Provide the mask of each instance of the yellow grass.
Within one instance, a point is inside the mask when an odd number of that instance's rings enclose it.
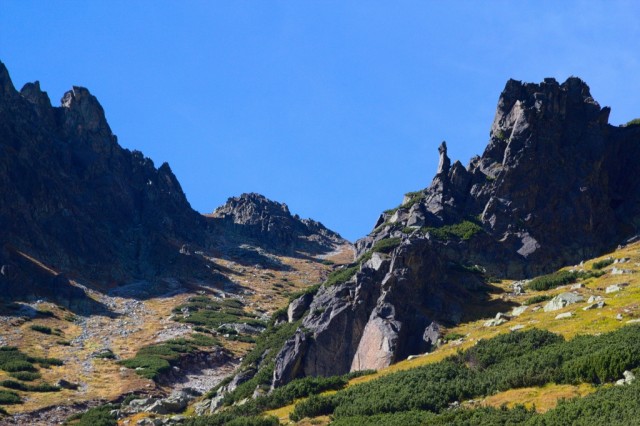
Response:
[[[537,412],[543,413],[556,407],[559,400],[585,396],[595,391],[595,387],[589,384],[571,385],[564,385],[550,384],[542,387],[532,387],[508,390],[486,398],[479,403],[484,406],[499,407],[505,405],[512,409],[516,404],[521,404],[530,409],[534,406]]]
[[[508,300],[519,304],[538,294],[548,294],[552,296],[569,291],[575,291],[584,296],[585,302],[567,306],[561,310],[545,313],[542,308],[533,313],[534,304],[523,314],[497,327],[484,327],[484,323],[488,318],[466,323],[451,328],[446,331],[467,336],[460,344],[448,343],[440,347],[433,352],[410,360],[404,360],[379,371],[375,374],[352,379],[347,386],[358,385],[395,372],[407,370],[440,361],[449,356],[473,346],[481,339],[487,339],[502,333],[509,333],[511,328],[517,325],[525,326],[523,330],[536,327],[548,330],[569,339],[581,334],[597,334],[613,331],[625,325],[630,320],[640,318],[640,243],[635,243],[615,252],[587,261],[582,267],[576,266],[562,269],[583,269],[590,272],[592,263],[607,258],[630,258],[629,262],[618,265],[611,265],[603,269],[607,273],[600,278],[591,278],[583,282],[584,288],[571,290],[569,285],[544,292],[528,292],[519,296],[508,296]],[[559,399],[585,395],[595,390],[591,385],[583,384],[578,386],[564,385],[548,385],[542,388],[531,388],[512,390],[484,399],[487,405],[498,406],[505,402],[510,406],[517,404],[535,404],[538,411],[545,411],[554,407]],[[606,304],[602,309],[582,310],[591,294],[603,296]],[[284,421],[293,410],[295,403],[270,412]],[[616,293],[605,294],[605,288],[610,285],[628,282],[629,286]],[[496,285],[504,290],[504,294],[494,294],[492,298],[505,298],[513,281],[505,280]],[[611,275],[610,271],[614,266],[620,269],[633,270],[634,274]],[[557,314],[571,311],[573,315],[570,319],[556,320]],[[623,314],[623,320],[615,319],[618,313]],[[547,302],[537,303],[537,306],[544,306]]]

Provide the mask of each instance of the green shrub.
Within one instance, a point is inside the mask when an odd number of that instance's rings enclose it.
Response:
[[[359,419],[352,424],[375,424],[360,419],[388,413],[398,413],[416,411],[427,411],[444,416],[449,415],[447,409],[452,402],[473,399],[516,388],[542,386],[551,383],[604,383],[619,379],[624,371],[640,367],[640,326],[628,326],[616,331],[598,336],[581,336],[567,342],[560,336],[546,331],[533,329],[529,331],[505,334],[486,340],[479,341],[477,345],[437,363],[387,375],[372,381],[343,389],[332,395],[310,398],[297,403],[291,418],[295,420],[304,417],[330,414],[338,421]],[[495,424],[478,422],[450,424]],[[474,416],[480,412],[472,410],[470,414]],[[449,424],[435,422],[427,424]],[[508,412],[505,419],[511,418]]]
[[[586,274],[575,271],[566,271],[564,270],[537,277],[532,280],[527,284],[527,288],[537,291],[544,291],[564,285],[575,283],[579,279],[585,276]]]
[[[404,203],[402,205],[403,208],[408,209],[425,198],[425,195],[423,191],[417,191],[413,192],[409,192],[404,195],[409,199]]]
[[[5,380],[0,382],[0,386],[11,389],[29,392],[55,392],[60,391],[60,387],[51,385],[46,383],[39,384],[33,385],[29,385],[19,382],[12,380]]]
[[[169,362],[165,359],[157,356],[147,355],[143,355],[138,353],[134,358],[120,361],[120,364],[128,368],[135,369],[137,374],[143,377],[153,380],[157,379],[161,374],[170,370],[171,366]]]
[[[116,357],[116,355],[109,349],[105,350],[103,350],[103,351],[96,354],[95,353],[95,358],[102,359],[115,359]]]
[[[386,238],[388,239],[383,239],[379,241],[374,244],[371,250],[372,252],[389,253],[398,246],[399,246],[401,242],[401,238]]]
[[[289,416],[291,420],[296,422],[301,420],[306,417],[315,417],[328,415],[333,413],[337,405],[336,401],[330,396],[321,396],[313,395],[307,399],[302,403],[296,405],[293,411]]]
[[[357,260],[357,264],[361,264],[371,259],[373,253],[389,253],[398,246],[399,246],[401,242],[401,238],[387,238],[379,241],[374,244],[371,249],[366,252]]]
[[[280,424],[277,418],[272,416],[264,417],[263,416],[235,417],[227,416],[223,415],[205,416],[189,418],[184,424],[186,426],[277,426]]]
[[[225,405],[230,405],[245,398],[250,397],[258,386],[263,385],[270,385],[273,373],[275,357],[287,340],[293,336],[300,325],[301,321],[297,321],[292,323],[284,323],[277,325],[271,324],[262,334],[257,337],[255,346],[245,357],[241,365],[240,371],[257,366],[258,370],[254,377],[246,382],[241,384],[232,392],[226,394],[224,401]]]
[[[308,294],[314,295],[317,293],[321,286],[321,284],[315,284],[295,293],[289,295],[288,302],[290,303],[294,300],[298,299],[298,298]],[[287,307],[282,308],[282,309],[285,313],[286,314]],[[273,318],[279,318],[274,314]]]
[[[443,339],[447,342],[460,339],[465,337],[465,335],[458,333],[449,333],[445,335]]]
[[[422,233],[430,233],[435,238],[439,240],[449,240],[453,238],[468,240],[477,234],[483,231],[483,229],[479,224],[469,220],[464,221],[456,224],[443,226],[438,228],[428,227],[421,228]]]
[[[13,372],[33,372],[38,371],[33,364],[27,361],[19,360],[14,361],[9,361],[1,365],[1,368],[5,371],[12,373]]]
[[[117,426],[117,420],[114,416],[110,414],[111,411],[118,408],[119,406],[107,404],[99,407],[92,408],[76,418],[80,421],[73,424],[76,426]]]
[[[230,298],[219,301],[214,300],[206,296],[197,296],[188,299],[187,303],[178,306],[173,309],[175,316],[175,320],[179,322],[192,324],[202,327],[208,327],[212,329],[216,329],[221,325],[227,323],[242,323],[254,326],[261,327],[267,326],[264,322],[258,319],[256,315],[244,311],[244,305],[240,300]],[[185,309],[189,311],[188,315],[182,314]]]
[[[325,287],[342,284],[350,280],[356,273],[359,269],[361,267],[357,264],[352,266],[334,271],[328,276],[324,283]]]
[[[30,329],[45,334],[53,334],[53,330],[49,327],[41,325],[35,324],[30,326]]]
[[[11,371],[10,376],[22,381],[31,381],[36,380],[41,378],[40,374],[36,372],[26,371],[15,371],[17,372],[12,372]]]
[[[526,300],[522,303],[523,305],[527,306],[535,304],[549,300],[553,297],[549,295],[537,295],[532,297],[531,297]]]
[[[61,366],[65,363],[61,360],[56,358],[36,357],[30,357],[27,359],[31,362],[39,364],[40,366],[44,368],[48,368],[52,366]]]
[[[608,258],[598,261],[594,262],[592,265],[592,269],[597,270],[599,270],[604,268],[614,263],[614,259],[610,258]]]
[[[22,402],[19,396],[19,395],[14,392],[5,390],[0,390],[0,404],[8,405],[13,404],[18,404]]]

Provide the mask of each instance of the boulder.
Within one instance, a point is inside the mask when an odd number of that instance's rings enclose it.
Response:
[[[157,414],[166,414],[182,412],[187,407],[189,402],[193,397],[186,392],[178,391],[173,393],[168,397],[156,401],[145,409],[144,411]]]
[[[631,384],[636,378],[634,374],[630,371],[627,370],[623,372],[623,378],[617,381],[616,381],[615,385],[622,386]]]
[[[514,308],[511,313],[511,314],[513,317],[517,317],[521,315],[526,311],[528,310],[529,306],[521,306]]]
[[[429,346],[428,350],[432,350],[437,347],[440,341],[441,337],[441,328],[439,324],[433,321],[425,330],[423,334],[423,339]]]
[[[607,294],[618,292],[622,289],[621,288],[619,285],[615,284],[606,287],[605,292]]]
[[[302,374],[302,364],[300,355],[305,352],[308,342],[305,333],[300,330],[298,330],[293,338],[287,341],[276,357],[272,383],[274,388],[283,385],[298,377]]]
[[[578,303],[584,300],[583,296],[573,292],[566,292],[556,296],[547,303],[544,307],[544,312],[549,312],[562,309],[568,305]]]
[[[583,307],[583,310],[600,309],[604,307],[605,306],[605,302],[603,297],[601,296],[590,296],[590,297],[587,302],[588,304],[587,306]]]
[[[308,310],[313,298],[313,294],[304,294],[290,303],[287,310],[288,320],[289,323],[296,321],[302,317],[304,313]]]

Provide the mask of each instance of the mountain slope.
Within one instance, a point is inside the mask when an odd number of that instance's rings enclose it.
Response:
[[[20,92],[16,91],[4,66],[0,62],[0,186],[0,225],[3,231],[0,237],[0,290],[8,298],[55,297],[66,304],[87,305],[87,300],[72,286],[67,278],[74,278],[98,289],[105,289],[136,280],[154,281],[167,278],[208,282],[214,285],[223,281],[217,268],[201,255],[191,255],[212,249],[224,251],[247,243],[292,254],[300,251],[326,253],[347,242],[316,222],[291,216],[288,211],[286,221],[279,221],[274,208],[252,223],[230,222],[215,216],[206,218],[191,208],[179,183],[166,162],[158,168],[141,153],[120,147],[107,122],[102,107],[86,88],[75,87],[63,96],[60,107],[53,107],[46,92],[41,90],[38,82],[26,84]],[[257,195],[245,203],[247,209],[278,204]],[[261,221],[273,222],[256,234],[252,231]],[[44,274],[41,265],[49,272]]]
[[[440,149],[440,166],[430,187],[407,195],[402,205],[383,214],[370,235],[356,243],[358,261],[318,289],[317,295],[293,302],[308,309],[299,328],[282,348],[275,361],[272,384],[277,387],[299,377],[338,375],[370,368],[380,369],[412,355],[430,350],[441,335],[441,329],[507,311],[515,305],[512,301],[492,298],[502,291],[491,282],[498,278],[526,278],[606,252],[637,232],[640,193],[638,164],[634,161],[640,148],[640,127],[614,127],[607,123],[609,109],[600,107],[590,95],[588,85],[576,78],[571,78],[561,85],[551,78],[538,85],[509,80],[500,97],[489,143],[482,157],[474,158],[466,169],[458,161],[451,165],[444,142]]]
[[[251,349],[273,312],[287,305],[289,297],[324,279],[334,265],[353,260],[353,246],[318,222],[292,215],[285,206],[256,194],[242,195],[242,208],[230,202],[216,211],[225,211],[225,217],[205,216],[193,210],[167,163],[157,169],[150,159],[120,147],[106,120],[102,107],[86,88],[75,87],[64,95],[61,106],[54,108],[36,81],[16,91],[5,67],[0,63],[0,223],[4,232],[0,233],[0,423],[33,425],[60,422],[73,413],[104,402],[122,400],[126,395],[159,400],[186,387],[197,389],[187,400],[215,385],[233,370],[239,359]]]

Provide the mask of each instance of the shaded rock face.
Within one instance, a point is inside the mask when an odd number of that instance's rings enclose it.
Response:
[[[328,229],[318,222],[308,219],[302,219],[296,215],[291,214],[286,204],[272,201],[259,194],[253,193],[245,193],[238,197],[229,198],[227,202],[209,215],[213,232],[218,238],[223,238],[236,243],[242,243],[253,242],[258,245],[283,254],[294,254],[298,251],[314,254],[332,251],[337,245],[347,243],[340,235]]]
[[[537,85],[509,80],[500,97],[488,144],[482,156],[473,158],[466,168],[458,160],[451,165],[445,142],[439,148],[440,161],[436,175],[428,188],[407,195],[399,208],[382,215],[370,235],[356,242],[357,256],[368,253],[377,242],[391,238],[398,238],[402,243],[388,254],[374,253],[349,282],[318,291],[303,322],[307,334],[305,344],[292,353],[285,346],[279,356],[289,377],[342,374],[352,370],[384,367],[410,355],[430,350],[437,342],[439,326],[485,317],[509,311],[511,306],[488,297],[494,289],[484,281],[486,276],[521,279],[547,272],[611,249],[638,231],[640,208],[640,127],[614,127],[608,124],[609,108],[601,108],[591,96],[587,85],[578,78],[570,78],[563,85],[550,78]]]
[[[0,297],[10,298],[39,297],[53,298],[66,306],[84,306],[91,309],[91,301],[79,287],[71,285],[70,278],[103,289],[131,281],[152,281],[169,277],[221,285],[228,281],[203,254],[210,249],[230,249],[223,243],[228,239],[238,246],[251,241],[259,248],[273,248],[283,251],[327,252],[346,241],[317,222],[292,216],[287,207],[256,194],[247,194],[230,200],[211,217],[202,216],[191,208],[179,183],[166,162],[158,168],[141,153],[120,147],[108,124],[102,107],[94,96],[85,88],[75,86],[63,96],[60,107],[53,107],[47,93],[42,91],[38,82],[28,83],[19,91],[15,89],[5,66],[0,62],[0,219]],[[268,260],[266,256],[253,255],[254,251],[240,250],[241,254],[257,262]]]
[[[179,254],[180,245],[187,243],[203,246],[206,226],[205,219],[191,208],[177,180],[166,162],[159,169],[139,152],[121,148],[107,123],[103,110],[96,98],[85,88],[75,87],[64,95],[60,107],[52,107],[48,95],[41,90],[38,82],[26,84],[20,92],[15,90],[4,65],[0,64],[0,226],[0,264],[10,263],[16,252],[22,252],[72,276],[109,284],[133,279],[150,278],[185,270],[193,270],[195,275],[206,273],[203,265],[194,265],[193,260]]]
[[[422,226],[437,228],[470,220],[478,223],[485,232],[457,248],[462,261],[484,266],[492,275],[524,278],[547,272],[615,247],[622,240],[637,231],[640,195],[638,164],[632,160],[640,153],[640,127],[615,127],[608,124],[609,108],[601,108],[591,96],[587,85],[578,78],[570,78],[561,85],[552,78],[538,84],[509,81],[500,97],[488,144],[482,156],[473,158],[466,168],[457,160],[450,168],[444,143],[440,148],[440,167],[430,187],[420,192],[418,201],[409,207],[403,205],[393,214],[382,215],[374,231],[356,244],[359,255],[367,250],[378,240],[407,233],[407,229],[417,229]],[[484,254],[474,247],[479,239],[483,239]]]

